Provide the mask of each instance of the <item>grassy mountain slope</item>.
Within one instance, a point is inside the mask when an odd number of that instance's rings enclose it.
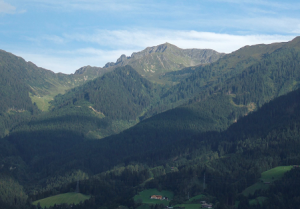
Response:
[[[166,72],[176,71],[186,67],[193,66],[201,64],[207,64],[213,62],[217,60],[225,54],[219,53],[213,50],[207,49],[181,49],[169,43],[165,43],[154,47],[149,47],[144,50],[140,52],[134,53],[129,57],[123,55],[118,59],[116,63],[107,63],[104,68],[113,68],[117,66],[121,66],[130,65],[140,74],[149,80],[155,82],[163,84],[169,83],[172,84],[172,83],[162,77]]]
[[[107,70],[96,69],[94,74],[88,73],[90,74],[83,73],[84,70],[79,70],[76,74],[68,75],[60,73],[53,73],[52,71],[37,67],[37,66],[30,62],[26,62],[25,60],[10,53],[0,50],[0,71],[1,75],[0,80],[0,136],[7,135],[12,127],[24,120],[29,120],[30,116],[38,114],[39,110],[47,112],[50,105],[49,102],[58,94],[62,94],[69,89],[82,84],[89,80],[94,78],[106,72]]]
[[[35,99],[49,96],[53,97],[60,93],[65,93],[65,90],[69,89],[82,84],[86,81],[101,75],[107,71],[96,68],[87,67],[77,70],[75,74],[68,75],[60,73],[55,73],[49,70],[37,67],[37,66],[30,62],[26,62],[23,58],[19,57],[7,52],[0,50],[0,59],[1,81],[1,101],[4,103],[1,106],[1,111],[4,111],[14,106],[17,108],[23,108],[17,104],[24,100],[24,104],[30,105],[29,92],[32,100]],[[84,73],[87,68],[89,73]],[[13,99],[16,97],[22,99]]]

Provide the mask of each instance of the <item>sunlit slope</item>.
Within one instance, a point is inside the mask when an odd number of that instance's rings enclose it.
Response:
[[[219,53],[213,50],[209,49],[181,49],[169,43],[165,43],[157,46],[147,48],[140,52],[133,53],[129,58],[124,55],[122,55],[115,63],[111,62],[106,64],[105,68],[111,68],[128,65],[132,66],[140,74],[144,77],[153,82],[156,82],[162,84],[174,84],[162,76],[166,73],[180,70],[186,67],[198,65],[203,64],[208,64],[213,62],[217,60],[225,54]]]

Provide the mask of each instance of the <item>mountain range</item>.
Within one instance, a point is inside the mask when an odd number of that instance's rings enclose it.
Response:
[[[129,208],[139,206],[132,198],[138,190],[153,188],[171,190],[176,194],[171,203],[175,205],[187,201],[181,196],[205,194],[214,200],[217,208],[232,207],[238,202],[263,196],[269,205],[272,198],[273,190],[259,191],[253,196],[244,196],[240,193],[258,180],[262,172],[280,165],[291,165],[300,164],[299,147],[299,125],[300,39],[298,36],[290,42],[247,46],[229,54],[221,54],[211,50],[182,50],[168,43],[148,48],[129,57],[123,55],[114,63],[108,63],[102,68],[87,66],[79,69],[72,75],[59,74],[37,67],[33,64],[4,51],[0,51],[1,88],[0,93],[1,108],[0,113],[1,136],[0,145],[0,166],[1,178],[3,182],[10,181],[13,189],[0,187],[1,198],[0,203],[6,207],[30,207],[30,201],[69,191],[79,178],[83,187],[82,191],[95,197],[78,207],[95,209],[97,204],[104,207],[113,208],[123,205]],[[201,181],[206,174],[210,179],[207,190],[203,188]],[[10,199],[17,190],[21,191],[14,202]],[[291,207],[296,203],[294,194]],[[260,204],[248,207],[259,208]]]

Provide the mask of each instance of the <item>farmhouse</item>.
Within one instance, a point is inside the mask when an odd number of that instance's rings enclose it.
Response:
[[[162,200],[164,198],[160,195],[153,195],[149,198],[152,199],[158,199]]]

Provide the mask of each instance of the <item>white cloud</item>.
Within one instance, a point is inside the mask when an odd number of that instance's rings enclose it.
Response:
[[[2,0],[0,0],[0,15],[1,13],[12,14],[16,12],[16,8],[13,6],[7,3]]]
[[[93,34],[83,34],[65,35],[65,38],[73,41],[95,43],[103,47],[107,47],[115,49],[142,49],[149,46],[157,45],[168,42],[182,48],[208,48],[227,53],[231,52],[245,45],[250,45],[264,43],[266,44],[271,43],[291,40],[294,36],[290,35],[235,35],[205,32],[173,30],[116,30],[112,31],[104,30],[100,30]]]
[[[24,58],[25,60],[30,61],[41,67],[57,72],[61,72],[69,74],[74,72],[81,67],[88,65],[102,67],[108,62],[114,62],[123,54],[129,56],[134,52],[140,51],[150,46],[155,46],[167,42],[175,45],[181,48],[190,48],[213,49],[219,52],[229,53],[238,49],[246,45],[264,44],[268,44],[276,42],[283,42],[292,40],[295,36],[287,35],[236,35],[207,32],[174,30],[139,30],[100,30],[93,34],[65,34],[61,37],[57,36],[44,36],[40,41],[50,40],[55,42],[59,45],[64,42],[60,50],[45,50],[46,46],[33,52],[23,51],[17,51],[15,54]],[[78,44],[73,42],[79,42],[80,46],[89,45],[93,45],[93,47],[78,48],[74,50],[62,49],[68,47],[68,44],[74,44],[72,48]]]
[[[86,34],[64,35],[63,37],[47,36],[48,40],[53,40],[59,42],[69,42],[73,41],[84,42],[89,42],[97,44],[99,48],[92,47],[88,48],[81,48],[74,50],[56,50],[31,53],[17,51],[16,55],[23,57],[26,61],[31,61],[37,65],[44,68],[49,69],[55,72],[61,72],[69,74],[74,72],[81,67],[88,65],[102,67],[108,62],[115,62],[119,58],[121,54],[125,54],[129,56],[134,52],[140,51],[149,46],[155,46],[163,43],[168,42],[182,48],[207,48],[216,50],[220,52],[230,53],[246,45],[262,44],[261,43],[267,44],[277,42],[283,42],[292,40],[295,36],[269,35],[237,35],[213,33],[209,32],[164,30],[151,30],[147,31],[143,30],[120,30],[113,31],[101,30],[94,34]]]

